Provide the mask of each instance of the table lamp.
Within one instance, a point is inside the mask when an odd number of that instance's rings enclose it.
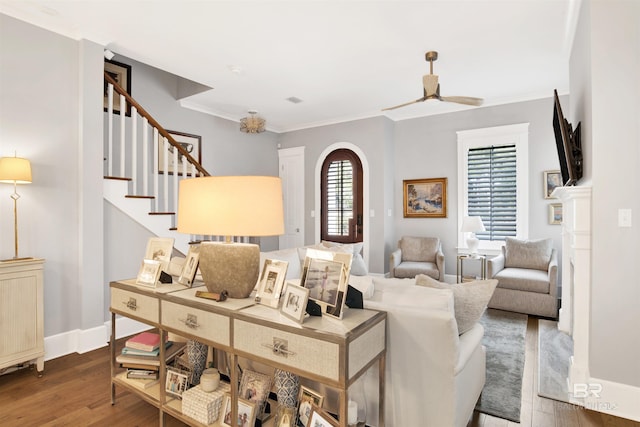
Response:
[[[477,216],[466,216],[463,220],[461,230],[463,232],[469,233],[466,240],[467,246],[472,256],[477,256],[478,252],[479,241],[474,233],[478,232],[485,231],[485,228],[482,221],[481,217]]]
[[[20,260],[25,259],[29,259],[32,257],[23,258],[19,258],[18,253],[18,226],[17,203],[20,196],[17,192],[17,184],[30,184],[32,181],[31,168],[29,160],[23,158],[19,158],[14,156],[15,157],[6,157],[0,158],[0,182],[5,183],[9,183],[14,185],[14,193],[10,196],[13,200],[14,204],[14,232],[15,256],[11,259],[5,261]]]
[[[181,180],[179,187],[177,228],[179,232],[196,235],[212,235],[225,236],[225,242],[201,242],[199,253],[199,268],[208,291],[218,293],[226,290],[231,298],[247,298],[256,285],[259,273],[260,249],[258,245],[254,244],[232,242],[232,236],[272,236],[284,234],[284,226],[282,186],[280,177],[256,176],[209,176]]]

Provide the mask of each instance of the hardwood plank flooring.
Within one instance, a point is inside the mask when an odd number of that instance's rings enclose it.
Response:
[[[111,406],[109,379],[110,373],[109,348],[105,347],[85,354],[73,354],[45,362],[45,372],[43,378],[38,378],[34,370],[27,368],[0,375],[0,427],[45,426],[72,426],[93,427],[101,426],[154,427],[159,425],[159,410],[120,387],[116,387],[116,404]],[[527,327],[525,361],[523,381],[521,416],[520,424],[476,412],[467,427],[640,427],[640,423],[588,410],[572,405],[543,398],[537,396],[537,341],[538,323],[536,318],[530,318]],[[170,416],[165,416],[165,427],[181,427],[186,425]]]

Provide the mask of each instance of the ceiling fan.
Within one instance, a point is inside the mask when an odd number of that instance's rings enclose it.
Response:
[[[482,105],[484,99],[480,98],[456,96],[446,97],[440,95],[440,86],[438,82],[438,75],[433,75],[433,62],[437,60],[439,54],[435,51],[430,51],[425,54],[425,58],[430,64],[430,74],[424,75],[423,78],[423,90],[424,96],[415,100],[395,106],[383,109],[382,111],[392,110],[395,109],[430,99],[436,99],[440,101],[457,103],[461,104],[477,106]]]

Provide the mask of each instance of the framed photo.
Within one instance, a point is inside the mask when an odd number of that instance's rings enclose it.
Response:
[[[312,405],[311,413],[309,418],[308,427],[339,427],[339,422],[328,413],[322,409],[314,405]]]
[[[317,392],[310,389],[304,386],[300,386],[300,389],[298,399],[299,404],[298,409],[298,424],[304,427],[311,427],[309,422],[312,406],[321,407],[325,398]]]
[[[256,417],[256,404],[245,399],[239,398],[237,405],[238,405],[237,410],[238,418],[236,423],[232,423],[231,416],[231,395],[226,392],[222,406],[223,410],[222,415],[221,424],[226,427],[246,427],[254,425]]]
[[[239,389],[239,397],[255,404],[256,413],[253,416],[261,416],[263,408],[268,398],[272,383],[272,376],[245,369],[242,374]]]
[[[353,254],[349,253],[335,252],[312,249],[307,249],[302,274],[301,283],[305,288],[309,290],[309,298],[321,306],[323,313],[341,319],[344,311],[344,305],[350,271],[350,267]]]
[[[144,259],[149,260],[154,260],[162,262],[162,269],[167,270],[171,257],[173,251],[174,239],[170,238],[153,237],[148,240]]]
[[[151,287],[155,287],[159,278],[162,267],[162,262],[155,260],[144,259],[142,263],[141,267],[137,276],[136,284]]]
[[[267,305],[274,308],[278,307],[285,279],[288,263],[287,261],[283,261],[267,259],[264,264],[262,273],[261,273],[258,284],[258,288],[255,300],[261,304]]]
[[[403,210],[405,218],[447,218],[447,178],[432,178],[427,179],[403,180]]]
[[[549,205],[549,224],[555,225],[562,224],[563,217],[563,213],[562,204],[560,203],[553,203]]]
[[[190,245],[188,253],[180,275],[178,279],[178,283],[191,287],[193,283],[198,267],[199,259],[199,245]]]
[[[306,311],[307,302],[309,297],[309,290],[301,286],[290,283],[288,283],[285,289],[282,300],[282,304],[280,308],[280,312],[287,317],[299,323],[303,323],[304,318]]]
[[[131,66],[126,64],[111,60],[105,60],[104,65],[104,71],[108,73],[110,77],[114,79],[118,85],[124,89],[131,96]],[[120,96],[114,89],[113,102],[113,114],[120,114],[122,108],[120,104]],[[104,87],[104,112],[108,111],[108,86],[105,80]],[[127,103],[125,112],[126,116],[130,116],[131,113],[129,104]]]
[[[159,173],[166,173],[171,174],[178,173],[178,175],[183,175],[183,163],[182,156],[178,152],[178,157],[177,164],[174,164],[174,159],[173,154],[175,150],[173,146],[169,143],[165,147],[164,138],[158,134],[158,169]],[[167,130],[174,140],[182,146],[190,155],[200,163],[202,162],[201,157],[201,136],[175,131]],[[165,172],[165,157],[167,157],[167,169]],[[191,172],[187,171],[187,176],[191,176]]]
[[[167,370],[165,389],[167,393],[180,398],[182,394],[186,389],[188,382],[188,378],[186,374],[169,369]]]
[[[553,199],[551,194],[556,187],[562,186],[562,181],[561,172],[558,170],[543,171],[544,199]]]

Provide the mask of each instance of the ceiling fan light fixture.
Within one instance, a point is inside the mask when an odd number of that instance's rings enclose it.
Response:
[[[245,117],[240,120],[240,131],[247,133],[261,133],[265,131],[266,120],[258,116],[256,111],[248,110],[249,116]]]

